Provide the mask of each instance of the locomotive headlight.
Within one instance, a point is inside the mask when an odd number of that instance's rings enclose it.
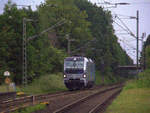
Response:
[[[65,78],[68,76],[64,75],[64,79]]]
[[[83,77],[86,78],[86,75],[84,73]]]

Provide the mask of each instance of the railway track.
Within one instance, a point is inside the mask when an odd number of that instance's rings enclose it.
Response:
[[[68,91],[53,93],[46,94],[40,95],[27,96],[14,99],[10,100],[10,99],[8,100],[4,100],[0,102],[0,113],[5,113],[14,111],[21,108],[27,107],[33,105],[38,104],[42,102],[48,101],[52,99],[54,99],[58,97],[73,95],[84,93],[89,92],[88,90],[80,90],[76,91]],[[91,89],[91,92],[98,88],[100,88],[100,86],[96,86],[96,87]],[[103,87],[105,88],[109,87],[107,86]]]
[[[1,99],[0,103],[4,101],[9,100],[16,98],[16,92],[3,92],[5,93],[0,93],[0,101]]]
[[[53,93],[40,95],[27,96],[14,99],[9,100],[11,99],[1,101],[0,104],[0,113],[5,113],[14,111],[18,109],[26,107],[32,105],[38,104],[45,101],[49,98],[53,98],[61,95],[66,95],[74,93],[75,92],[71,92],[65,91],[64,92],[60,92],[52,94]]]
[[[63,108],[58,109],[52,113],[101,113],[106,107],[106,106],[109,102],[112,99],[121,91],[122,87],[123,86],[115,86],[117,87],[110,88],[103,91],[98,91],[90,95],[86,96],[71,103],[62,107]]]
[[[99,87],[97,86],[89,90],[83,90],[73,91],[69,92],[71,91],[60,92],[52,94],[37,95],[33,96],[29,96],[18,98],[17,98],[13,100],[4,101],[0,103],[0,113],[5,113],[14,111],[21,108],[33,105],[38,104],[42,102],[49,102],[50,104],[50,108],[54,108],[48,112],[52,112],[50,111],[54,112],[57,108],[58,109],[66,105],[71,102],[83,97],[85,97],[86,94],[88,96],[94,94],[98,91],[101,92],[103,92],[110,89],[111,88],[117,87],[119,85],[112,85],[114,86],[109,87],[111,86],[105,86],[101,87],[101,86]],[[67,99],[68,97],[73,98],[71,99]],[[52,105],[53,103],[54,105],[54,106]],[[39,113],[41,113],[40,111]]]

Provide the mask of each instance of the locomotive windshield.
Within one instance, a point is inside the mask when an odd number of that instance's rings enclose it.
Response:
[[[65,61],[64,65],[65,63],[64,67],[65,65],[65,68],[83,68],[84,66],[84,62],[82,61]]]
[[[69,60],[71,61],[66,61],[64,62],[65,72],[67,74],[81,74],[85,71],[83,69],[84,67],[84,61],[82,60],[77,60],[73,61],[75,60]]]

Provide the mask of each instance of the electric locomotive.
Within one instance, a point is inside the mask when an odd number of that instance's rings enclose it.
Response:
[[[87,88],[89,88],[93,86],[95,79],[95,65],[93,61],[92,60],[85,57],[78,57],[74,56],[76,57],[68,57],[64,59],[64,83],[68,89],[73,90]]]

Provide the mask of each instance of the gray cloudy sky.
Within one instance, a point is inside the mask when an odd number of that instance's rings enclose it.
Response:
[[[130,30],[136,35],[136,20],[134,19],[124,19],[122,18],[127,18],[127,16],[136,16],[136,11],[139,10],[139,24],[140,28],[139,35],[141,37],[143,32],[146,32],[147,35],[150,34],[150,0],[109,0],[110,3],[118,3],[122,2],[131,3],[130,5],[120,6],[118,4],[117,8],[106,8],[111,6],[107,5],[101,5],[107,10],[111,10],[112,14],[117,14]],[[136,42],[135,38],[129,35],[119,35],[119,33],[126,33],[125,31],[116,24],[115,23],[113,24],[116,31],[116,35],[118,36],[119,40],[118,40],[123,48],[124,49],[125,49],[130,56],[134,59],[134,62],[136,62],[136,52],[135,50],[136,46]],[[14,2],[18,5],[31,5],[34,10],[36,9],[36,5],[38,5],[42,2],[44,2],[44,0],[12,0],[12,2]],[[4,7],[4,4],[6,4],[8,0],[0,0],[0,12],[1,14]],[[107,1],[108,1],[108,0],[90,0],[91,2],[96,3],[103,3]],[[119,24],[124,27],[122,23],[116,18],[113,20]],[[140,49],[141,47],[141,42],[140,44]]]

